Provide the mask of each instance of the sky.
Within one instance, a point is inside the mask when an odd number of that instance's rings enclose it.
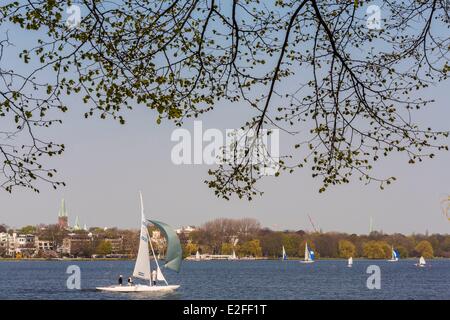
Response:
[[[83,115],[87,107],[78,101],[73,101],[72,109],[62,117],[63,124],[48,130],[45,134],[66,145],[66,152],[61,156],[53,159],[47,164],[58,169],[60,178],[66,182],[68,186],[55,190],[43,184],[40,194],[18,188],[11,194],[0,190],[0,222],[13,227],[43,223],[56,223],[61,198],[65,198],[69,216],[69,223],[73,224],[77,215],[82,225],[128,228],[137,228],[139,224],[139,190],[143,192],[146,216],[166,222],[175,227],[186,225],[200,225],[209,220],[220,217],[235,218],[250,217],[258,219],[262,225],[277,230],[312,230],[308,217],[310,215],[316,225],[324,231],[336,231],[361,234],[368,233],[370,217],[373,217],[373,229],[389,233],[450,233],[450,222],[443,215],[440,206],[440,200],[450,193],[450,152],[438,153],[436,158],[413,166],[407,164],[406,156],[396,155],[377,164],[377,172],[383,176],[397,176],[397,181],[382,192],[377,184],[364,185],[356,179],[350,184],[331,188],[319,195],[320,181],[313,179],[308,168],[278,177],[266,177],[258,187],[266,193],[261,197],[257,197],[251,202],[234,198],[229,201],[216,198],[204,182],[210,165],[174,165],[171,160],[171,150],[177,144],[169,139],[175,127],[170,123],[156,124],[155,113],[139,106],[126,114],[127,125],[122,126],[117,123],[94,118],[86,120]],[[436,103],[415,115],[419,124],[430,125],[435,129],[450,129],[450,109],[448,103],[449,81],[431,88],[422,94],[435,98]],[[211,128],[237,128],[249,117],[248,107],[239,103],[231,104],[219,103],[213,111],[202,118],[204,130]],[[193,122],[187,122],[185,127],[192,132]],[[281,149],[286,148],[285,141],[280,139]]]

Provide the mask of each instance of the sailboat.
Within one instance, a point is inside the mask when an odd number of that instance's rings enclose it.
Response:
[[[419,263],[415,264],[416,266],[420,267],[424,267],[426,266],[426,262],[423,256],[421,256],[419,260]]]
[[[284,246],[282,246],[282,260],[287,260],[288,259]]]
[[[391,259],[387,260],[390,262],[397,262],[399,259],[399,254],[392,246],[392,255]]]
[[[195,257],[195,261],[200,261],[201,259],[201,257],[199,251],[197,250]]]
[[[310,251],[306,242],[305,245],[305,256],[303,261],[300,262],[303,263],[313,263],[314,261],[314,253],[311,249]]]
[[[167,242],[167,250],[165,258],[165,267],[173,270],[179,272],[182,256],[182,251],[179,239],[174,230],[169,226],[162,222],[145,219],[142,195],[140,192],[141,210],[141,219],[140,242],[134,270],[133,277],[148,281],[148,284],[118,285],[114,285],[106,287],[97,287],[96,289],[101,291],[120,292],[170,292],[179,288],[179,285],[169,285],[164,276],[161,270],[149,236],[147,226],[149,222],[159,229],[165,235]],[[151,280],[152,273],[151,268],[149,250],[149,243],[156,266],[155,267],[157,283],[163,281],[165,285],[153,284]]]
[[[346,266],[351,267],[352,267],[353,263],[353,259],[351,256],[348,260],[348,265]]]
[[[237,260],[238,259],[236,255],[234,248],[231,256],[231,257],[228,258],[228,260]]]

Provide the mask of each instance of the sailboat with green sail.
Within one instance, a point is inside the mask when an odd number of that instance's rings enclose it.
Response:
[[[153,220],[149,220],[145,219],[142,195],[140,192],[141,210],[141,224],[139,248],[133,273],[133,277],[143,280],[148,281],[148,284],[116,285],[105,287],[97,287],[96,289],[101,291],[118,292],[169,292],[178,289],[180,285],[169,285],[162,272],[159,263],[149,236],[147,226],[151,224],[160,230],[165,236],[167,243],[167,250],[165,258],[165,268],[171,269],[179,273],[182,257],[182,251],[179,239],[174,230],[168,225],[162,222]],[[153,273],[150,261],[150,257],[149,243],[155,264]],[[156,273],[156,279],[151,276]]]

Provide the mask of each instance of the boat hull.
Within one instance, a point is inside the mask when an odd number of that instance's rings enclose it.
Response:
[[[158,286],[140,285],[127,286],[113,285],[114,286],[102,287],[96,287],[96,290],[102,291],[113,292],[121,292],[125,293],[130,292],[169,292],[174,291],[180,287],[179,285]]]
[[[308,260],[310,261],[303,260],[305,261],[301,261],[299,262],[305,264],[314,263],[314,261]]]
[[[389,259],[391,260],[386,260],[389,262],[398,262],[398,259]]]

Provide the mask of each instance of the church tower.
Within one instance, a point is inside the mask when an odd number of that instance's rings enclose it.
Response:
[[[62,198],[61,205],[58,216],[58,225],[61,229],[65,229],[68,228],[68,216],[65,204],[65,200],[63,199]]]

